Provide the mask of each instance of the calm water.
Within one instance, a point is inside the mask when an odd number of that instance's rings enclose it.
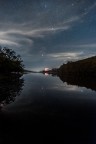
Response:
[[[2,125],[0,134],[2,143],[7,142],[11,142],[15,143],[19,142],[23,143],[23,141],[32,141],[46,143],[52,142],[54,143],[58,141],[59,143],[63,142],[67,143],[94,144],[96,143],[96,90],[91,90],[91,86],[88,90],[86,87],[80,87],[73,85],[68,85],[67,82],[63,82],[57,77],[49,76],[41,74],[24,74],[20,79],[20,81],[12,83],[9,88],[9,84],[4,83],[3,87],[4,91],[2,91],[2,95],[5,95],[5,99],[2,98],[1,105],[1,121]],[[6,95],[9,96],[6,101]],[[7,90],[7,95],[6,93]]]

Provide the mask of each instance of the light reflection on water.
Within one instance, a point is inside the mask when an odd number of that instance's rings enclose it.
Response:
[[[19,86],[17,83],[17,87],[15,90],[16,85],[10,89],[9,92],[13,90],[13,92],[16,90],[21,91],[20,97],[15,95],[15,100],[12,102],[2,106],[1,112],[0,123],[2,123],[1,131],[2,131],[1,137],[1,141],[6,141],[4,142],[8,143],[8,140],[12,140],[17,142],[20,142],[20,138],[22,143],[24,143],[26,139],[27,143],[29,141],[28,140],[33,142],[33,139],[35,142],[46,138],[47,141],[55,143],[55,142],[62,143],[62,142],[66,143],[91,144],[95,144],[96,142],[96,92],[91,90],[91,87],[88,89],[84,87],[80,87],[73,85],[68,85],[67,82],[62,82],[58,77],[46,76],[42,74],[27,74],[23,76],[24,82],[23,90],[21,92],[22,86],[22,81],[21,81]]]
[[[21,95],[18,97],[16,99],[13,103],[10,104],[5,106],[2,110],[10,112],[30,111],[34,111],[35,108],[37,113],[41,106],[43,112],[43,109],[45,114],[45,109],[46,105],[50,107],[51,106],[55,103],[59,106],[60,105],[64,106],[62,105],[66,104],[66,101],[72,104],[73,106],[74,104],[77,105],[83,103],[87,104],[92,105],[92,101],[94,103],[96,100],[96,92],[91,90],[84,87],[80,87],[73,85],[68,85],[67,82],[64,82],[64,83],[57,77],[48,76],[41,74],[28,74],[23,76],[24,80],[24,86]],[[34,104],[34,108],[33,106]],[[55,107],[54,108],[55,110]]]

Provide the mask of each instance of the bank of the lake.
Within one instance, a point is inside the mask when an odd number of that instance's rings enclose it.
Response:
[[[81,60],[79,60],[74,62],[70,61],[66,64],[61,65],[59,69],[58,70],[59,75],[72,75],[70,76],[74,75],[72,76],[86,77],[84,76],[96,77],[96,56],[88,58]]]

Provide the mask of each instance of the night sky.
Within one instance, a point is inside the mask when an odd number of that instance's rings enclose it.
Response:
[[[72,60],[76,60],[91,56],[96,55],[96,0],[0,0],[0,44],[2,47],[6,46],[14,50],[21,55],[24,62],[26,68],[32,70],[40,70],[46,67],[52,68],[54,67],[58,67],[62,64],[68,61]]]

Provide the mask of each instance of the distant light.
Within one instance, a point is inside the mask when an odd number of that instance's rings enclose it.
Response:
[[[45,71],[49,71],[49,68],[45,68]]]

